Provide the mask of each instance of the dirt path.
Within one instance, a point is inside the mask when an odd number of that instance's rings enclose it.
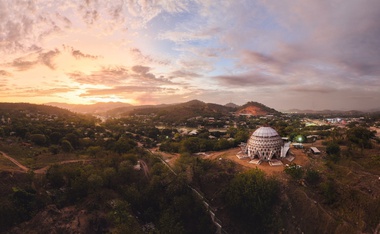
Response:
[[[5,153],[1,151],[0,152],[5,158],[6,158],[19,167],[21,170],[26,172],[29,171],[29,168],[28,168],[20,163],[15,159],[11,157]]]
[[[15,159],[5,153],[1,151],[0,150],[0,154],[2,154],[5,158],[9,160],[16,165],[24,172],[28,172],[30,169],[23,165]],[[63,164],[74,163],[81,162],[83,163],[88,162],[93,160],[77,159],[79,160],[68,160],[59,162],[58,164],[62,165]],[[49,165],[44,167],[33,171],[35,172],[33,173],[40,174],[45,174],[52,164]]]

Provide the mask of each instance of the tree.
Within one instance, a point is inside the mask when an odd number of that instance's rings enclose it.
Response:
[[[330,155],[339,155],[340,153],[340,147],[337,143],[333,142],[328,142],[326,149],[326,153]]]
[[[50,134],[51,143],[54,144],[59,144],[60,141],[62,137],[61,133],[57,132],[54,132]]]
[[[372,145],[370,139],[374,137],[375,136],[373,132],[372,132],[366,128],[362,127],[353,127],[347,131],[347,137],[350,142],[355,144],[362,148],[362,149],[367,148],[372,148]]]
[[[73,148],[76,149],[80,146],[80,144],[79,139],[77,135],[73,133],[69,133],[63,138],[68,141],[69,141]]]
[[[89,188],[93,191],[95,191],[101,187],[103,186],[104,182],[103,178],[100,176],[96,174],[91,174],[88,178],[88,180],[87,178]]]
[[[222,138],[220,139],[216,142],[216,143],[214,147],[214,150],[222,150],[230,148],[233,143],[232,141],[232,143],[227,140],[227,139]]]
[[[132,149],[137,146],[137,143],[132,140],[128,138],[122,137],[120,137],[118,141],[114,143],[113,150],[118,153],[121,154],[126,153]]]
[[[258,169],[254,169],[244,173],[239,174],[232,179],[225,192],[225,202],[229,210],[232,211],[237,222],[241,222],[242,225],[248,225],[253,232],[267,232],[271,229],[270,224],[273,217],[273,209],[279,197],[278,196],[280,188],[279,186],[279,182],[273,178],[267,178],[264,172]]]
[[[235,142],[238,144],[242,142],[246,142],[249,138],[249,132],[245,130],[239,129],[239,130],[235,135]]]
[[[49,147],[49,151],[54,155],[58,154],[60,150],[60,147],[56,145],[52,145]]]
[[[57,188],[58,188],[62,187],[65,183],[64,178],[62,171],[61,166],[57,165],[52,165],[48,170],[46,174],[46,177],[50,183],[52,187]]]
[[[191,137],[187,139],[186,139],[181,142],[180,151],[181,152],[187,152],[192,153],[199,152],[199,139],[195,137]]]
[[[310,185],[314,185],[318,183],[320,181],[321,177],[318,171],[317,171],[313,169],[310,169],[306,171],[306,174],[305,179]]]
[[[335,163],[339,161],[340,157],[340,146],[335,142],[328,142],[326,149],[326,153],[328,154],[327,158]]]
[[[62,150],[67,153],[74,151],[74,149],[70,142],[66,140],[63,140],[61,143]]]
[[[338,198],[337,184],[336,183],[332,178],[329,178],[328,181],[325,182],[321,185],[322,193],[325,199],[325,202],[330,205],[336,202]]]
[[[47,140],[45,135],[43,134],[34,134],[30,135],[30,140],[35,144],[41,146],[45,145],[45,144]]]
[[[90,156],[95,157],[102,151],[102,147],[98,146],[90,146],[86,149],[88,150],[86,151]]]

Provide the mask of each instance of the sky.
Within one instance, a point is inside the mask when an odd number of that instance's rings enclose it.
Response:
[[[311,109],[366,110],[380,107],[380,0],[145,0],[0,0],[0,101],[40,103],[58,102],[82,104],[90,104],[98,102],[126,102],[134,105],[172,103],[178,103],[196,99],[206,102],[225,104],[231,102],[241,105],[249,101],[256,101],[280,110],[293,109]]]

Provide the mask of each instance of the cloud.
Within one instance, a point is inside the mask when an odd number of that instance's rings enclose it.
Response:
[[[154,93],[160,93],[162,94],[174,92],[178,89],[172,88],[167,88],[152,86],[117,86],[112,88],[106,89],[94,89],[88,90],[84,93],[80,95],[81,97],[96,96],[116,95],[117,96],[127,96],[134,93],[147,93],[145,94]]]
[[[8,65],[15,68],[19,71],[23,71],[28,70],[34,68],[37,64],[42,64],[48,67],[53,70],[57,67],[54,63],[54,59],[60,54],[60,51],[57,49],[53,50],[52,50],[45,52],[40,51],[36,53],[30,54],[29,56],[17,58],[13,60],[13,62],[9,64]]]
[[[377,9],[380,9],[380,2],[375,0],[369,0],[364,4],[359,1],[347,1],[343,4],[338,1],[318,1],[314,2],[296,1],[284,1],[280,4],[274,1],[267,1],[262,3],[272,14],[277,16],[277,23],[281,26],[288,29],[290,33],[297,34],[302,40],[292,42],[297,46],[285,49],[279,48],[276,54],[285,60],[291,58],[292,63],[296,62],[299,63],[305,60],[317,60],[331,63],[348,73],[356,73],[358,78],[363,75],[369,75],[380,74],[380,42],[378,39],[380,36],[380,27],[378,23],[380,20],[380,16]]]
[[[94,60],[99,58],[99,56],[89,54],[85,53],[84,53],[80,50],[68,45],[63,44],[62,46],[64,51],[70,52],[72,56],[77,59],[81,59],[85,58],[86,59],[90,59]]]
[[[11,77],[12,75],[13,74],[5,70],[0,70],[0,76],[7,77]]]
[[[147,74],[150,70],[150,68],[145,66],[137,65],[135,66],[133,66],[132,69],[133,71],[139,74]]]
[[[322,94],[331,93],[337,91],[337,89],[333,87],[323,86],[324,85],[307,86],[303,85],[301,86],[297,85],[289,88],[290,91],[293,91],[307,93],[313,92],[311,93],[318,93]]]
[[[120,84],[129,79],[130,79],[130,75],[127,68],[123,66],[111,66],[107,67],[102,67],[100,70],[92,72],[91,74],[86,74],[80,71],[69,73],[68,76],[76,82],[82,84],[104,85],[108,85],[112,86]]]
[[[76,59],[87,58],[92,59],[96,59],[99,57],[97,56],[92,55],[88,54],[85,54],[78,50],[74,50],[73,49],[72,54]]]
[[[143,54],[140,49],[136,48],[132,48],[131,47],[130,52],[134,57],[137,61],[138,62],[145,64],[147,63],[151,64],[164,65],[169,65],[171,61],[163,59],[158,59],[154,58],[151,56]]]
[[[103,85],[112,86],[123,85],[121,84],[138,85],[144,83],[148,83],[152,85],[159,85],[168,84],[172,85],[175,84],[168,79],[162,76],[157,76],[150,72],[151,68],[146,66],[136,65],[130,68],[123,66],[113,66],[103,67],[99,70],[91,72],[89,75],[79,71],[73,72],[67,74],[71,79],[78,83],[83,84]]]
[[[8,90],[8,92],[1,93],[0,96],[3,97],[9,97],[11,91],[12,93],[12,97],[39,97],[43,96],[48,97],[56,96],[58,94],[71,92],[76,90],[73,88],[67,87],[47,88],[45,89],[41,88],[27,87],[23,87],[25,88],[20,88],[15,91],[16,90]]]
[[[132,70],[133,71],[139,75],[133,75],[134,78],[140,82],[146,82],[160,84],[174,84],[173,82],[166,78],[162,76],[157,77],[157,76],[150,72],[151,68],[146,66],[138,65],[136,65],[131,68]]]
[[[229,87],[238,87],[257,86],[265,86],[282,85],[286,83],[280,78],[277,78],[260,74],[255,74],[250,74],[228,75],[223,75],[214,77],[221,85]]]
[[[55,2],[45,1],[22,1],[2,0],[0,3],[0,28],[1,32],[0,37],[0,51],[1,51],[11,54],[19,52],[27,52],[34,51],[42,45],[41,41],[47,37],[57,32],[63,31],[61,29],[69,27],[69,19],[58,12],[59,6],[54,10],[46,8],[55,4],[59,5],[59,1]],[[68,4],[60,4],[64,6]]]
[[[39,56],[38,61],[53,70],[55,69],[55,64],[53,62],[54,58],[61,53],[60,52],[58,49],[54,49],[56,50],[52,50],[45,53],[41,53]]]
[[[75,89],[74,88],[64,87],[57,87],[59,88],[43,89],[33,89],[26,91],[29,93],[33,93],[35,95],[48,96],[55,95],[59,93],[65,93],[75,91]]]
[[[201,75],[197,73],[191,71],[183,70],[178,70],[171,73],[172,78],[180,77],[181,78],[192,78],[201,77]]]
[[[11,65],[12,66],[17,69],[19,70],[17,71],[23,71],[28,70],[32,68],[37,64],[38,64],[38,61],[26,61],[22,59],[24,58],[18,58],[14,60]]]

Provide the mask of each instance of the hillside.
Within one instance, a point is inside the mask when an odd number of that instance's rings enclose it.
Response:
[[[237,108],[240,106],[234,103],[230,103],[232,102],[225,104],[226,107]]]
[[[188,102],[172,105],[160,107],[154,107],[138,109],[133,110],[128,114],[135,115],[147,115],[154,114],[158,116],[161,120],[174,122],[187,120],[187,119],[199,116],[206,117],[219,117],[229,115],[230,112],[233,111],[233,108],[227,107],[222,105],[210,103],[205,103],[201,101],[197,100],[193,100]]]
[[[94,114],[99,113],[103,113],[116,108],[130,107],[134,107],[131,104],[119,102],[103,102],[92,104],[87,105],[83,104],[77,104],[59,103],[53,102],[51,103],[47,103],[47,105],[55,106],[58,107],[70,110],[71,111],[79,113],[92,113]]]
[[[261,116],[270,114],[275,115],[277,115],[281,113],[272,108],[270,108],[263,104],[256,102],[249,102],[239,108],[238,109],[236,112],[237,115],[244,115]]]
[[[128,106],[120,107],[109,110],[104,113],[105,115],[110,116],[114,116],[126,115],[135,110],[144,109],[148,109],[166,107],[171,105],[165,104],[161,104],[159,105],[150,105]]]
[[[0,114],[19,112],[27,113],[27,112],[43,114],[50,115],[69,115],[73,114],[73,113],[67,110],[58,107],[46,105],[42,105],[25,103],[0,103]]]

